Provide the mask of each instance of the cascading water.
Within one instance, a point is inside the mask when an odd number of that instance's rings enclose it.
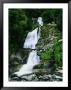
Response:
[[[22,66],[18,72],[15,72],[15,75],[16,73],[18,77],[19,76],[29,74],[33,72],[33,68],[34,66],[39,64],[40,62],[40,58],[37,54],[36,45],[40,37],[40,33],[41,29],[40,27],[44,25],[43,24],[42,17],[38,17],[38,20],[37,21],[39,25],[39,27],[38,27],[31,32],[29,32],[25,40],[25,42],[23,46],[23,48],[29,48],[33,50],[29,53],[29,55],[27,61],[27,63]],[[34,51],[34,49],[35,49],[35,50]]]
[[[39,33],[37,33],[38,29],[38,28],[35,29],[31,32],[29,32],[26,38],[25,42],[23,46],[23,48],[28,48],[35,49],[35,45],[37,44],[38,40],[40,37],[40,31],[39,29]]]

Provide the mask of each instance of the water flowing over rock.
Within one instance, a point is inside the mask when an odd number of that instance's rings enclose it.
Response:
[[[24,45],[23,45],[23,48],[31,48],[31,49],[35,49],[35,46],[37,43],[40,37],[40,29],[39,29],[39,32],[38,32],[38,28],[35,29],[31,32],[29,32],[26,38]],[[38,32],[38,33],[37,33]]]
[[[32,50],[30,53],[28,58],[27,65],[34,65],[32,66],[39,64],[40,60],[38,54],[37,56],[37,51]]]
[[[17,74],[17,76],[20,76],[32,73],[33,72],[33,68],[34,66],[39,64],[40,62],[40,58],[37,54],[37,50],[32,50],[29,54],[27,61],[27,63],[22,66],[19,71],[14,73],[15,74]],[[38,17],[38,20],[37,20],[39,27],[38,27],[32,31],[28,33],[28,34],[25,40],[23,47],[24,48],[36,49],[36,45],[40,37],[41,26],[43,26],[43,24],[42,17]]]

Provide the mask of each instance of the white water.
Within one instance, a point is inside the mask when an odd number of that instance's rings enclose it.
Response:
[[[38,29],[37,27],[36,29],[35,29],[31,32],[29,32],[26,38],[23,48],[28,48],[35,49],[35,45],[36,45],[40,37],[40,31],[39,29],[39,33],[37,33]]]
[[[17,74],[19,76],[29,74],[33,72],[33,68],[34,66],[39,64],[40,62],[40,58],[37,54],[37,51],[36,50],[32,50],[29,54],[27,61],[27,63],[22,66],[18,72],[15,72],[15,74]],[[29,32],[25,40],[25,42],[23,46],[23,48],[27,48],[36,49],[36,45],[40,37],[40,32],[41,30],[39,26],[39,32],[37,27],[36,29],[35,29],[31,32]],[[40,16],[37,21],[41,27],[43,24],[42,19]]]
[[[42,17],[38,17],[37,23],[38,22],[40,26],[43,26],[43,22]]]

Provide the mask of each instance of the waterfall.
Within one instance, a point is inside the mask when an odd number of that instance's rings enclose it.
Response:
[[[34,66],[39,64],[40,62],[40,58],[37,54],[36,45],[40,37],[40,33],[41,29],[42,28],[38,27],[32,31],[28,33],[24,43],[23,48],[28,48],[32,49],[32,50],[29,54],[27,61],[27,63],[22,66],[18,72],[15,72],[15,74],[17,74],[19,76],[29,74],[33,72],[33,68]],[[38,21],[39,26],[43,26],[43,24],[42,17],[38,17],[37,23]],[[34,48],[36,50],[33,50]]]
[[[29,32],[25,40],[25,42],[23,46],[23,48],[28,48],[35,49],[35,45],[37,44],[38,40],[40,37],[40,33],[37,33],[38,29],[37,27],[36,29],[35,29],[31,32]]]

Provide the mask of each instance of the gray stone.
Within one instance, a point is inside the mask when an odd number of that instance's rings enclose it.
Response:
[[[30,74],[32,75],[28,75],[22,76],[22,79],[26,79],[26,80],[30,81],[35,78],[36,75],[34,74]]]

